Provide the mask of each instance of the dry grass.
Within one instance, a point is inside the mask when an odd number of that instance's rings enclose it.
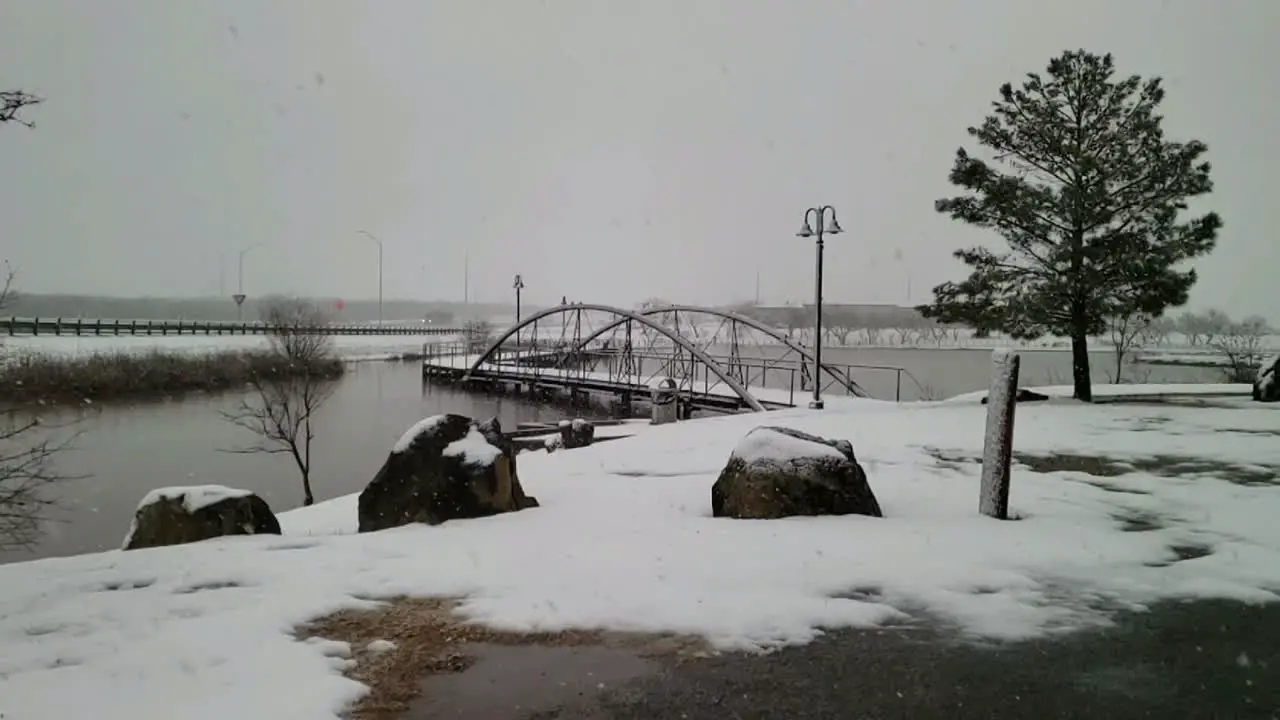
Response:
[[[113,352],[69,356],[35,353],[11,353],[0,362],[0,386],[6,388],[7,400],[19,403],[75,403],[115,399],[161,397],[191,392],[214,392],[244,387],[252,377],[280,379],[293,376],[299,370],[271,351],[219,351],[204,353],[186,353],[155,351],[143,353]],[[339,377],[345,369],[341,361],[335,359],[324,365],[323,372],[330,377]]]
[[[296,633],[299,638],[316,637],[350,643],[354,663],[346,675],[368,686],[371,690],[347,711],[350,720],[389,720],[399,717],[419,694],[422,681],[429,675],[465,671],[473,661],[465,655],[465,646],[469,644],[584,646],[589,645],[624,646],[643,656],[700,656],[709,653],[703,640],[695,638],[582,630],[553,633],[515,633],[498,631],[465,622],[454,613],[456,602],[450,599],[397,597],[389,599],[378,609],[342,611],[313,621],[299,628]],[[388,640],[396,644],[394,649],[378,652],[369,651],[368,645],[375,640]]]

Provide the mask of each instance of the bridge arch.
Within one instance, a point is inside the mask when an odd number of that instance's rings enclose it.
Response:
[[[608,326],[611,331],[627,322],[632,322],[650,329],[664,336],[701,363],[738,396],[741,401],[754,411],[766,411],[765,407],[750,392],[744,385],[734,378],[714,359],[678,332],[656,321],[647,315],[620,308],[600,304],[578,303],[544,309],[525,318],[507,330],[489,345],[463,376],[464,381],[470,379],[473,373],[492,358],[502,345],[526,327],[533,326],[542,319],[559,314],[567,315],[574,312],[591,311],[613,314],[619,319]],[[591,337],[597,337],[602,333],[594,333]]]
[[[637,315],[646,316],[660,315],[668,313],[685,313],[706,315],[742,324],[765,334],[791,352],[795,352],[809,365],[814,364],[814,355],[802,346],[793,342],[778,330],[750,317],[730,311],[691,305],[667,305],[648,308],[637,311]],[[868,397],[866,391],[838,367],[823,363],[820,369],[856,397]],[[620,326],[626,320],[619,320],[596,331],[579,343],[579,348],[584,348],[591,342]]]

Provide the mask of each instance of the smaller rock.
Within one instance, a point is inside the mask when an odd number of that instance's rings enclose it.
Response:
[[[224,536],[262,534],[281,535],[281,526],[265,501],[252,492],[218,485],[159,488],[150,492],[138,505],[130,531],[123,544],[123,550],[184,544]]]
[[[1015,398],[1015,402],[1028,402],[1045,401],[1049,399],[1049,396],[1023,388],[1019,388],[1016,393]],[[988,399],[985,395],[980,402],[984,405],[988,403]]]
[[[736,447],[712,488],[712,516],[751,519],[770,519],[790,516],[859,514],[882,518],[882,511],[849,441],[826,439],[787,427],[761,426],[748,433]]]
[[[1262,402],[1280,402],[1280,355],[1276,355],[1263,362],[1258,371],[1252,389],[1252,400]]]
[[[577,418],[571,421],[563,420],[559,423],[558,427],[561,439],[561,446],[565,449],[573,449],[590,446],[594,439],[595,425],[581,418]]]

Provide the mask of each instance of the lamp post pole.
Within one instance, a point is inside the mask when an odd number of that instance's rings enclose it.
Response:
[[[837,220],[835,208],[829,205],[807,208],[804,217],[804,224],[796,236],[805,238],[816,237],[815,280],[814,344],[813,395],[809,405],[810,409],[820,410],[825,406],[821,395],[822,343],[823,264],[824,235],[844,232]]]
[[[255,244],[243,248],[239,251],[238,260],[237,285],[237,321],[242,321],[243,309],[243,302],[245,297],[244,288],[244,263],[246,255],[251,251],[259,246]]]
[[[516,298],[516,323],[519,324],[521,319],[521,292],[524,287],[523,279],[521,274],[515,274],[513,282],[513,289],[515,290]]]
[[[380,325],[383,320],[383,243],[375,236],[369,232],[364,230],[359,230],[358,233],[363,235],[376,243],[378,251],[378,321]]]
[[[515,291],[516,301],[516,349],[517,365],[518,367],[521,346],[521,342],[519,325],[521,320],[521,292],[524,286],[522,275],[517,273],[514,277],[512,286]]]

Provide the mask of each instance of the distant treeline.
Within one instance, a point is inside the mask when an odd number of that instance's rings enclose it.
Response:
[[[126,298],[55,294],[19,293],[0,313],[7,316],[76,318],[228,320],[237,320],[237,308],[231,298]],[[390,321],[412,321],[430,317],[433,322],[464,322],[471,319],[514,313],[514,308],[498,304],[427,302],[389,299],[384,302],[383,319]],[[374,321],[379,317],[377,300],[353,300],[340,303],[335,299],[314,299],[332,315],[335,322],[357,322]],[[245,320],[258,320],[260,308],[271,298],[247,298],[241,311]]]
[[[936,324],[924,318],[914,307],[881,304],[824,304],[823,324],[825,328],[866,329],[922,329]],[[811,305],[765,307],[761,306],[741,305],[732,309],[769,325],[793,331],[811,326],[813,319],[813,309]]]

